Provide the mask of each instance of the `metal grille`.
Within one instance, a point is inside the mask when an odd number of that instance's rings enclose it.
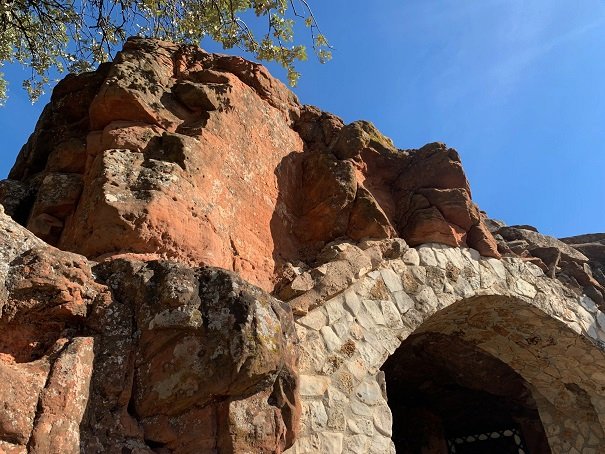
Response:
[[[529,454],[519,430],[513,428],[483,433],[466,435],[449,439],[447,441],[450,454],[461,454],[478,452],[503,453]],[[496,449],[492,449],[486,445],[491,445]],[[494,445],[498,445],[497,449]],[[490,449],[488,451],[483,449]]]

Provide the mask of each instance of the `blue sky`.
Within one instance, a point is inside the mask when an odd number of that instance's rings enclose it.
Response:
[[[511,224],[533,224],[541,231],[558,237],[605,230],[605,127],[605,2],[601,0],[383,0],[376,2],[353,0],[312,1],[313,7],[322,28],[335,48],[333,61],[323,66],[311,59],[298,66],[303,75],[295,91],[303,103],[313,104],[341,116],[347,122],[363,119],[371,120],[401,148],[415,148],[432,141],[442,141],[459,150],[477,204],[491,216]],[[0,126],[4,132],[0,176],[5,177],[18,151],[31,132],[44,102],[31,106],[19,86],[22,77],[11,67],[4,70],[12,84],[8,104],[0,110]],[[209,50],[218,50],[212,43],[202,43]],[[273,73],[283,77],[283,72],[271,66]]]

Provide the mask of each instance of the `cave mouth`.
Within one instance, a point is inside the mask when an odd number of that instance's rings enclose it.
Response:
[[[539,454],[551,452],[529,385],[522,377],[502,361],[458,337],[437,333],[421,333],[409,337],[385,363],[382,368],[385,378],[388,403],[393,415],[393,440],[397,453],[422,454]]]

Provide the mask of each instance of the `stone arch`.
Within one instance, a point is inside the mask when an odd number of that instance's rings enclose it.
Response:
[[[394,453],[392,440],[392,414],[388,405],[382,366],[410,335],[432,332],[457,336],[508,365],[528,382],[546,430],[552,452],[590,452],[603,447],[605,418],[605,380],[603,347],[605,316],[588,297],[573,294],[556,281],[547,277],[535,266],[518,259],[494,259],[482,257],[473,250],[431,244],[407,250],[395,259],[383,260],[345,289],[297,320],[297,328],[301,343],[300,390],[303,402],[302,428],[299,440],[289,452]]]
[[[584,453],[587,448],[596,450],[603,447],[604,434],[599,401],[605,390],[602,370],[605,363],[605,356],[590,340],[574,332],[564,323],[526,301],[507,296],[483,295],[456,302],[431,316],[414,332],[415,336],[428,333],[437,333],[462,340],[497,359],[518,373],[528,385],[540,415],[552,452],[570,453],[575,449]]]

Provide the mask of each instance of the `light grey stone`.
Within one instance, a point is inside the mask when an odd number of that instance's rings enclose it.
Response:
[[[450,261],[450,260],[447,253],[448,249],[442,248],[444,249],[437,249],[433,252],[435,253],[436,266],[444,270]]]
[[[356,399],[351,399],[350,406],[352,412],[356,415],[361,416],[365,416],[369,418],[373,418],[373,410],[371,407]],[[358,421],[358,424],[361,428],[361,423],[360,425]]]
[[[385,325],[386,323],[378,302],[368,299],[364,299],[363,304],[368,314],[370,315],[374,322],[374,325]]]
[[[478,262],[481,258],[481,257],[480,253],[476,250],[472,248],[461,248],[462,254],[466,256],[471,260],[474,262]]]
[[[443,254],[447,257],[447,260],[455,267],[459,269],[463,269],[465,264],[463,256],[459,248],[450,247],[442,250]],[[446,265],[447,267],[447,262]]]
[[[301,396],[308,397],[314,397],[323,396],[325,392],[326,392],[331,381],[329,377],[316,375],[306,375],[302,374],[304,375],[300,375],[299,386],[299,391]]]
[[[527,268],[534,277],[540,277],[545,275],[544,271],[534,263],[526,263]]]
[[[325,342],[327,348],[330,352],[338,349],[343,343],[340,338],[336,335],[333,329],[329,326],[324,326],[320,331],[322,335]]]
[[[378,278],[380,276],[380,272],[377,270],[375,270],[370,272],[366,275],[371,279],[374,280]]]
[[[381,352],[381,356],[387,351],[385,347],[384,339],[379,335],[380,331],[376,329],[369,331],[364,332],[364,339],[377,351]]]
[[[361,306],[361,301],[358,295],[352,290],[349,290],[344,293],[345,302],[345,306],[352,315],[356,316]]]
[[[350,431],[354,434],[360,434],[363,432],[362,431],[358,424],[356,418],[352,418],[347,421],[347,426]]]
[[[507,276],[507,272],[505,267],[500,260],[493,258],[485,258],[481,261],[488,263],[491,268],[493,269],[496,274],[501,280],[506,281]]]
[[[475,295],[475,290],[468,280],[460,275],[454,287],[454,291],[456,295],[460,296],[461,298],[466,299],[471,297]]]
[[[348,396],[343,393],[334,386],[329,386],[327,390],[327,394],[329,401],[334,402],[348,402],[349,399]]]
[[[411,248],[406,251],[402,257],[402,261],[406,264],[414,266],[416,266],[420,265],[420,258],[419,254],[417,250],[413,248]]]
[[[604,330],[605,330],[605,313],[598,311],[596,315],[596,318],[599,326]]]
[[[592,299],[585,295],[582,295],[580,299],[580,303],[582,307],[588,311],[593,314],[596,314],[598,308],[596,304]]]
[[[311,429],[321,431],[327,428],[328,417],[324,405],[321,401],[302,401],[303,413],[307,421],[311,421]]]
[[[303,436],[298,438],[296,442],[292,448],[286,451],[286,453],[291,454],[306,454],[314,452],[321,452],[321,444],[320,439],[318,434],[313,434],[308,436]]]
[[[386,286],[390,292],[395,292],[403,290],[403,288],[400,276],[394,272],[391,268],[385,268],[380,271],[381,275]]]
[[[400,341],[399,334],[404,330],[398,330],[387,328],[383,328],[379,330],[378,329],[376,337],[379,339],[381,348],[385,350],[390,354],[393,354],[401,344],[401,339]]]
[[[395,454],[395,450],[394,445],[390,438],[385,437],[381,436],[375,436],[372,440],[370,447],[369,454]]]
[[[429,245],[422,245],[417,249],[419,257],[420,264],[424,266],[439,266],[436,258],[434,249]]]
[[[480,288],[485,289],[490,288],[499,283],[500,281],[498,277],[493,270],[489,264],[484,262],[485,261],[480,261]]]
[[[355,358],[347,362],[346,366],[348,371],[359,381],[367,377],[368,373],[367,369],[365,367],[364,361],[360,358]]]
[[[514,287],[517,293],[528,298],[532,298],[536,296],[537,292],[536,288],[531,284],[525,280],[520,278],[516,278],[514,283]]]
[[[423,286],[421,290],[414,297],[420,307],[419,310],[428,311],[436,308],[438,304],[438,299],[434,291],[431,287],[427,286]]]
[[[357,343],[357,350],[364,362],[367,366],[368,373],[373,373],[374,369],[378,370],[386,358],[387,354],[386,350],[382,349],[378,350],[372,346],[369,342],[361,341]]]
[[[318,308],[313,310],[303,317],[297,320],[297,322],[305,326],[315,330],[319,330],[328,324],[328,318],[325,312],[324,308]]]
[[[392,329],[395,329],[403,327],[403,323],[401,319],[400,313],[398,309],[392,301],[388,300],[380,301],[380,306],[385,322],[386,326]]]
[[[349,336],[350,328],[354,321],[354,319],[349,314],[349,317],[343,317],[337,322],[332,325],[332,327],[336,334],[340,339],[344,339]]]
[[[341,454],[343,449],[343,434],[336,432],[325,432],[320,434],[321,444],[321,452],[328,454]]]
[[[326,359],[327,353],[323,337],[318,333],[313,331],[312,333],[317,337],[307,339],[301,346],[299,363],[301,372],[316,372],[320,371]]]
[[[353,454],[367,454],[370,444],[371,439],[369,437],[358,432],[356,435],[350,436],[347,438],[346,445],[346,449],[348,453]]]
[[[366,331],[373,329],[374,328],[376,324],[374,319],[370,314],[364,307],[362,311],[358,312],[356,319],[358,324]]]
[[[365,404],[370,405],[375,405],[379,402],[383,400],[382,393],[380,387],[375,379],[368,379],[360,384],[355,390],[354,392],[357,399]]]
[[[347,425],[351,431],[356,434],[362,434],[366,436],[372,437],[375,432],[373,421],[371,415],[360,415],[356,417],[351,418],[347,421]]]
[[[346,311],[343,306],[344,300],[344,296],[340,295],[325,303],[324,307],[326,311],[328,318],[330,324],[332,324],[338,320],[343,317]]]
[[[412,298],[404,291],[403,291],[393,293],[393,297],[396,305],[401,315],[405,315],[408,311],[414,307],[414,302]]]
[[[392,422],[393,424],[392,414],[390,408],[386,405],[380,405],[374,409],[374,424],[377,431],[383,435],[387,437],[392,437]]]

